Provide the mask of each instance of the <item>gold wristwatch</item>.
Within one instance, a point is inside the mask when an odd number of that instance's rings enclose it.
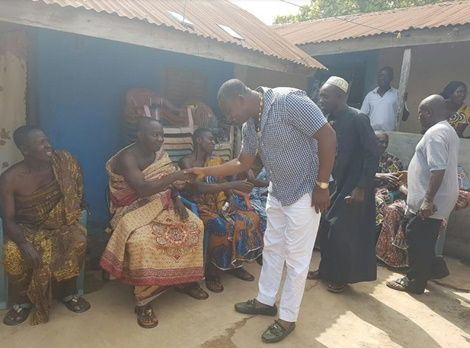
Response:
[[[327,189],[329,188],[329,184],[328,182],[324,182],[316,181],[316,185],[321,189]]]

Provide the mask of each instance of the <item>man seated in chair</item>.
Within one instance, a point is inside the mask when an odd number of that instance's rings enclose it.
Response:
[[[110,222],[112,233],[101,260],[102,268],[123,282],[133,286],[136,305],[137,323],[143,328],[153,328],[159,324],[151,306],[150,302],[171,286],[176,286],[176,290],[187,294],[196,299],[206,299],[209,295],[199,287],[198,282],[203,276],[203,222],[183,206],[177,191],[184,188],[189,176],[182,171],[178,171],[162,147],[164,140],[164,131],[162,125],[154,119],[143,117],[137,123],[137,141],[119,152],[109,160],[106,166],[109,177],[110,201],[110,209],[113,216]]]
[[[28,126],[23,126],[14,131],[13,139],[25,159],[10,168],[0,176],[0,203],[6,240],[4,247],[4,264],[9,280],[10,294],[14,304],[4,318],[5,325],[17,325],[25,321],[33,308],[32,324],[44,323],[48,321],[51,302],[51,286],[54,281],[62,286],[62,301],[69,310],[78,313],[84,312],[90,308],[90,304],[77,294],[76,281],[86,252],[86,229],[79,223],[83,190],[82,177],[80,167],[70,153],[63,151],[54,151],[42,130]]]
[[[208,241],[208,248],[205,278],[207,288],[213,292],[222,292],[224,289],[219,276],[220,272],[224,271],[244,281],[253,281],[255,277],[243,268],[243,262],[256,260],[261,253],[263,245],[263,232],[260,228],[260,217],[250,204],[249,194],[253,188],[253,184],[246,180],[228,181],[223,178],[208,177],[205,181],[192,183],[189,188],[190,198],[198,204],[200,216],[204,223]],[[212,156],[215,145],[214,135],[209,129],[199,128],[193,134],[194,153],[180,160],[180,168],[185,169],[218,165],[223,163],[223,158]]]

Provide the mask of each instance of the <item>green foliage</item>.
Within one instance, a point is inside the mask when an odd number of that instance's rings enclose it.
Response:
[[[311,0],[311,5],[301,6],[299,13],[296,15],[284,16],[278,16],[275,20],[275,24],[281,24],[298,22],[315,19],[340,16],[379,11],[383,11],[396,8],[419,6],[443,2],[443,0]]]

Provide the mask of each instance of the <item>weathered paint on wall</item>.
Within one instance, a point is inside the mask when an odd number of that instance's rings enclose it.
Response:
[[[106,223],[108,218],[105,189],[107,184],[107,176],[105,172],[105,163],[120,147],[120,124],[123,113],[123,99],[127,89],[134,87],[150,88],[158,91],[164,81],[162,80],[164,69],[170,67],[193,69],[208,76],[208,105],[216,106],[216,93],[221,83],[233,76],[233,64],[193,57],[188,55],[176,54],[110,41],[46,30],[35,30],[32,36],[32,64],[34,72],[30,80],[29,93],[35,94],[30,99],[30,111],[36,115],[40,126],[46,131],[55,147],[69,150],[79,161],[84,173],[86,197],[90,212],[89,221],[101,223]]]
[[[412,48],[411,70],[410,75],[408,93],[408,100],[407,104],[411,114],[409,120],[401,124],[400,130],[406,132],[420,132],[420,127],[417,118],[417,112],[420,101],[426,97],[432,94],[440,93],[447,83],[453,80],[461,80],[470,86],[470,66],[469,62],[470,52],[470,42],[462,43],[421,46]],[[389,65],[393,67],[395,72],[395,80],[394,84],[398,85],[401,67],[403,53],[403,49],[399,48],[381,49],[379,59],[379,66]],[[467,97],[467,103],[470,103],[470,97]],[[465,134],[470,136],[470,129]]]

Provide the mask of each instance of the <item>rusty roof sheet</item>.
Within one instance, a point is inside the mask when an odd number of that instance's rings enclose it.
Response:
[[[398,9],[380,12],[369,13],[357,15],[334,17],[317,20],[284,25],[276,26],[275,30],[285,38],[297,45],[303,45],[314,43],[329,42],[399,32],[412,29],[429,29],[450,26],[466,25],[470,23],[470,1],[454,1],[431,5]]]
[[[145,21],[156,26],[162,26],[186,32],[191,35],[195,35],[214,40],[222,43],[238,45],[250,50],[307,67],[311,68],[324,69],[323,65],[282,37],[271,28],[263,23],[253,15],[226,0],[167,0],[163,1],[157,0],[31,0],[37,2],[64,7],[80,8],[115,15],[133,20]],[[177,13],[194,24],[191,26],[185,26],[168,11]],[[219,25],[226,26],[238,33],[243,39],[238,39],[229,34]]]

